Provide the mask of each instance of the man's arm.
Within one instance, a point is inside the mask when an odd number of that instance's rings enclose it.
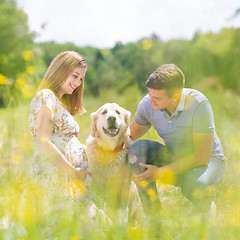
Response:
[[[157,167],[152,165],[142,164],[140,165],[143,167],[148,169],[144,172],[140,174],[134,176],[133,179],[134,181],[139,182],[143,180],[149,181],[157,179],[161,179],[162,175],[163,175],[167,172],[172,172],[170,173],[176,176],[176,175],[197,167],[203,166],[208,164],[211,156],[212,151],[213,141],[214,132],[210,132],[206,133],[193,133],[193,144],[194,142],[195,151],[192,153],[184,157],[179,159],[172,163],[162,167]]]
[[[130,135],[132,140],[134,141],[140,138],[141,137],[150,129],[151,125],[152,124],[146,125],[139,125],[135,120],[131,123],[130,130]]]

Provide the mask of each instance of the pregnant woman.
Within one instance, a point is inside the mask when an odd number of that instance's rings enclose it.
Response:
[[[31,176],[37,179],[48,188],[60,183],[67,183],[69,178],[77,179],[83,182],[88,180],[90,176],[88,165],[83,143],[82,145],[78,139],[79,131],[79,126],[73,116],[85,112],[82,101],[84,86],[84,79],[87,68],[85,60],[78,53],[71,51],[65,51],[56,56],[53,60],[40,84],[37,92],[30,104],[30,109],[29,120],[34,143],[34,156],[31,167]]]

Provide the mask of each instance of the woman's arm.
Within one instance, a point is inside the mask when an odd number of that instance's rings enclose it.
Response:
[[[73,167],[66,159],[64,156],[58,149],[51,141],[51,137],[53,129],[53,126],[51,118],[52,113],[48,107],[44,105],[42,105],[42,106],[38,113],[37,114],[36,118],[37,140],[37,144],[42,152],[57,166],[62,173],[65,173],[72,178],[76,178],[80,180],[85,180],[87,175],[87,171],[85,169],[77,168]]]

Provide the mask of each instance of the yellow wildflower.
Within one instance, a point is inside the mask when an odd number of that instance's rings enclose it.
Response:
[[[3,85],[7,83],[7,77],[1,74],[0,75],[0,85]]]
[[[28,72],[26,73],[33,74],[35,72],[35,68],[32,66],[28,66],[26,70]]]
[[[144,180],[140,182],[140,186],[144,188],[148,185],[148,182]]]
[[[70,239],[73,240],[80,240],[80,238],[76,235],[75,235]]]
[[[25,133],[23,134],[24,138],[28,138],[29,134],[28,136],[28,133]]]
[[[174,173],[171,169],[163,168],[165,169],[160,169],[157,173],[156,178],[162,182],[166,184],[173,185],[174,185],[175,181],[176,183],[176,178]]]
[[[19,78],[17,81],[18,86],[19,85],[23,85],[25,81],[23,78]]]
[[[72,180],[69,184],[68,189],[69,196],[70,195],[73,197],[79,198],[83,197],[86,193],[86,187],[85,185],[82,181],[78,180],[74,179],[76,180]]]
[[[33,52],[29,50],[26,50],[22,52],[22,56],[25,61],[31,61],[34,57],[34,56]]]
[[[30,90],[29,86],[25,84],[21,89],[22,93],[24,97],[28,98],[32,97],[32,92]]]
[[[140,226],[136,226],[132,227],[129,227],[127,234],[129,239],[137,239],[135,240],[140,239],[144,239],[144,233]]]
[[[143,51],[144,50],[150,50],[151,49],[153,44],[151,39],[145,39],[141,41]]]
[[[158,199],[158,197],[156,193],[153,189],[149,189],[148,188],[147,193],[150,197],[151,201],[154,201]]]
[[[147,193],[149,196],[154,196],[155,195],[155,191],[153,189],[149,189],[148,188]]]
[[[15,154],[12,158],[13,162],[16,164],[18,164],[22,161],[22,157],[19,155]]]

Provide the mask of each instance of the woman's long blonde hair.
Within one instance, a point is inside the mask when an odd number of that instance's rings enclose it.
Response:
[[[38,88],[38,91],[47,88],[53,91],[56,95],[60,87],[65,81],[74,68],[78,67],[87,68],[87,64],[81,55],[76,52],[72,51],[64,51],[55,57],[52,61],[45,75]],[[71,95],[65,94],[61,99],[61,100],[68,110],[72,115],[82,114],[86,112],[85,108],[83,106],[83,102],[84,80],[81,85],[76,89],[74,91]]]

